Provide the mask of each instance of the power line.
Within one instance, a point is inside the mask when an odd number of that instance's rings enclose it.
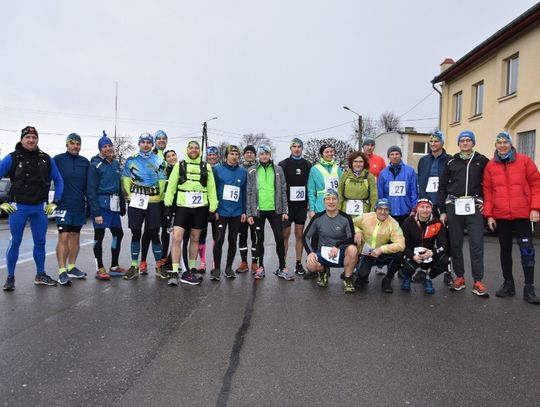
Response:
[[[400,119],[408,113],[414,109],[424,101],[435,92],[434,88],[433,90],[423,98],[411,108],[404,113],[399,116]]]

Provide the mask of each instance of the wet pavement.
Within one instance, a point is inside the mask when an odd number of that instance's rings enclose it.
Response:
[[[466,273],[467,290],[450,293],[441,279],[434,280],[436,295],[426,296],[418,283],[409,294],[399,290],[400,281],[396,279],[392,296],[380,291],[381,276],[371,275],[367,289],[344,295],[338,269],[333,270],[327,290],[317,287],[314,280],[280,281],[271,271],[278,267],[270,231],[267,240],[267,278],[256,283],[249,272],[232,280],[210,281],[207,274],[201,286],[171,287],[154,277],[151,253],[150,274],[132,282],[113,278],[109,283],[93,279],[92,230],[88,225],[82,230],[78,267],[90,273],[86,280],[74,281],[71,287],[33,286],[34,270],[30,230],[26,232],[16,276],[16,291],[0,294],[0,401],[7,406],[95,406],[114,405],[127,406],[268,406],[299,405],[333,406],[354,405],[377,406],[539,406],[540,346],[540,306],[527,305],[521,298],[522,276],[517,248],[513,249],[517,296],[512,298],[498,299],[493,294],[501,282],[498,245],[494,237],[485,238],[486,284],[492,295],[488,300],[471,294],[470,271]],[[56,278],[56,229],[51,222],[47,236],[47,273]],[[10,236],[3,218],[0,222],[0,253],[4,254]],[[129,232],[126,228],[121,258],[122,265],[129,265]],[[104,242],[105,261],[108,266],[110,234]],[[0,259],[0,278],[5,280],[5,259]],[[289,253],[288,265],[294,266],[293,254]]]

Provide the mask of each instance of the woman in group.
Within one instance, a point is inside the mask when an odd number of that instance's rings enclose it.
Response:
[[[540,304],[540,300],[536,295],[534,285],[535,250],[532,239],[533,223],[540,221],[540,174],[535,164],[528,156],[518,153],[512,144],[512,136],[507,132],[501,132],[496,137],[495,145],[496,149],[494,156],[485,167],[483,179],[484,209],[484,215],[488,220],[488,226],[497,232],[500,245],[500,258],[504,282],[496,293],[497,297],[515,296],[515,286],[512,271],[512,238],[515,237],[519,246],[524,274],[524,282],[523,299],[527,302],[533,304]]]
[[[358,216],[368,212],[374,211],[375,203],[377,199],[377,188],[375,176],[369,172],[369,161],[367,157],[363,152],[355,151],[348,155],[348,170],[341,175],[338,186],[339,202],[341,203],[340,210],[352,216]]]

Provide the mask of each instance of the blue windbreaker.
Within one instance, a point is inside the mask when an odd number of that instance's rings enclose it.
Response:
[[[87,158],[79,155],[73,155],[66,152],[57,155],[53,158],[64,181],[64,187],[62,195],[58,205],[58,210],[86,211],[86,198],[87,176],[88,168],[90,164]]]
[[[246,213],[246,194],[247,172],[244,168],[238,165],[232,166],[224,163],[214,166],[213,171],[216,184],[217,195],[219,203],[217,211],[220,216],[229,217],[235,217]],[[224,199],[224,190],[226,185],[240,188],[240,193],[237,201],[228,199]],[[228,192],[232,192],[230,188]]]
[[[391,204],[390,212],[392,216],[401,216],[408,215],[416,205],[418,197],[418,190],[416,173],[413,168],[401,162],[397,167],[399,167],[399,172],[396,177],[390,170],[391,164],[384,168],[379,175],[377,182],[378,190],[378,198],[387,198]],[[390,196],[390,181],[405,181],[405,196]]]

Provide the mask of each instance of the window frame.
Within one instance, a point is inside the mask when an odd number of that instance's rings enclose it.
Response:
[[[452,123],[460,123],[462,118],[463,93],[463,91],[460,91],[453,94],[453,119]]]
[[[484,102],[484,96],[485,88],[484,79],[472,85],[473,87],[473,96],[474,94],[473,103],[473,117],[480,116],[483,114]]]
[[[517,93],[519,76],[519,52],[509,57],[504,60],[505,64],[505,81],[504,96],[508,96]]]

